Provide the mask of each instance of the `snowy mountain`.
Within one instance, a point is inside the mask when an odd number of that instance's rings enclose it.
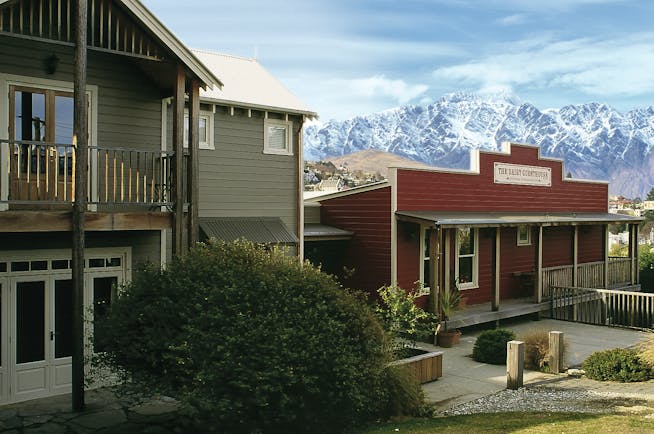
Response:
[[[315,160],[344,155],[367,149],[377,149],[435,166],[454,168],[469,168],[469,151],[476,148],[499,150],[501,142],[509,141],[539,145],[543,156],[559,158],[565,160],[565,170],[571,172],[574,177],[610,181],[610,192],[631,197],[645,197],[654,184],[654,107],[633,110],[623,114],[604,104],[592,103],[542,110],[511,95],[483,96],[472,94],[457,93],[448,95],[428,106],[408,106],[347,120],[308,125],[305,130],[304,141],[305,159]]]

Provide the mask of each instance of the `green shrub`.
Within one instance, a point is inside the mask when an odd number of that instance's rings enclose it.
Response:
[[[376,306],[376,312],[382,324],[393,341],[393,351],[398,354],[408,342],[414,348],[418,339],[423,340],[433,336],[438,324],[438,316],[419,308],[414,301],[420,296],[417,290],[407,291],[396,285],[382,287],[377,290],[382,302]]]
[[[507,343],[515,338],[515,334],[511,331],[506,329],[484,330],[476,340],[473,349],[472,358],[479,362],[495,364],[505,364],[507,355]]]
[[[97,325],[104,330],[108,352],[104,360],[133,387],[174,397],[196,413],[196,419],[212,424],[218,432],[316,432],[341,431],[375,418],[386,416],[383,412],[393,407],[388,401],[402,395],[403,388],[393,383],[390,391],[383,382],[393,377],[386,368],[389,361],[385,333],[365,300],[343,289],[333,278],[274,249],[267,250],[245,241],[232,243],[212,242],[196,246],[185,256],[170,263],[164,270],[151,266],[137,272],[112,306],[105,322]]]
[[[594,380],[605,381],[634,382],[645,381],[651,378],[652,374],[652,366],[643,360],[641,358],[636,350],[616,348],[592,353],[582,364],[582,368],[585,372],[586,376]]]
[[[384,372],[383,384],[385,385],[383,394],[379,397],[382,405],[382,413],[386,415],[407,416],[421,416],[421,411],[425,409],[424,400],[424,393],[422,388],[414,374],[405,366],[389,366]]]

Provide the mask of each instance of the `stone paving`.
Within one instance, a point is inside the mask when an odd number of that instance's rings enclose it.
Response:
[[[178,414],[179,406],[175,401],[169,398],[153,398],[143,401],[118,396],[109,389],[103,388],[85,392],[85,410],[78,413],[72,411],[70,395],[64,395],[25,402],[0,407],[0,433],[56,434],[113,433],[130,434],[134,433],[155,434],[172,434],[189,432],[189,424],[187,419]]]

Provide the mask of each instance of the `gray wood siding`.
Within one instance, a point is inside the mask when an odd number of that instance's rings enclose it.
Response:
[[[214,140],[215,150],[200,150],[200,216],[279,216],[290,230],[297,233],[297,203],[298,175],[297,162],[298,154],[296,133],[299,126],[296,121],[293,125],[292,138],[293,156],[263,154],[264,119],[260,117],[235,116],[217,111],[214,116]]]
[[[293,156],[263,154],[264,119],[262,112],[253,111],[250,118],[245,110],[236,110],[233,117],[226,108],[218,106],[214,115],[214,150],[200,150],[200,196],[199,213],[201,217],[280,217],[289,230],[297,234],[298,146],[297,141],[298,120],[293,118],[292,144]],[[167,148],[172,149],[172,112],[169,106],[167,114]],[[203,111],[212,109],[203,105]]]
[[[88,60],[87,83],[98,87],[97,116],[98,120],[97,133],[98,144],[104,146],[145,148],[154,150],[160,149],[161,125],[161,100],[160,91],[142,71],[129,58],[112,54],[89,51]],[[73,48],[4,36],[0,36],[0,73],[4,73],[73,83]],[[60,59],[56,72],[51,75],[45,73],[44,60],[54,54]]]
[[[128,268],[133,268],[144,262],[160,263],[160,231],[114,231],[110,232],[86,232],[86,248],[115,247],[132,247],[132,262]],[[53,232],[49,233],[0,233],[0,251],[10,251],[50,249],[70,249],[72,234],[65,232]]]

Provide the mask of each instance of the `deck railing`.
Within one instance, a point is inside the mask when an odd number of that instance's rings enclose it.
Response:
[[[173,153],[157,150],[95,146],[89,146],[88,173],[88,200],[90,204],[166,206],[171,204],[171,161]],[[73,145],[27,141],[6,141],[0,141],[0,202],[23,205],[68,203],[73,200],[76,187],[74,177],[76,162],[76,150]]]
[[[577,265],[577,281],[575,286],[573,272],[574,266],[570,265],[544,268],[542,271],[543,293],[543,299],[551,299],[552,295],[552,288],[557,287],[602,288],[606,289],[604,267],[604,261],[598,262],[585,263]],[[610,257],[608,264],[608,286],[613,287],[631,284],[631,258],[615,257]]]
[[[643,328],[654,328],[654,294],[628,291],[583,288],[555,287],[552,291],[552,305],[551,314],[552,318],[599,325],[616,325]]]

